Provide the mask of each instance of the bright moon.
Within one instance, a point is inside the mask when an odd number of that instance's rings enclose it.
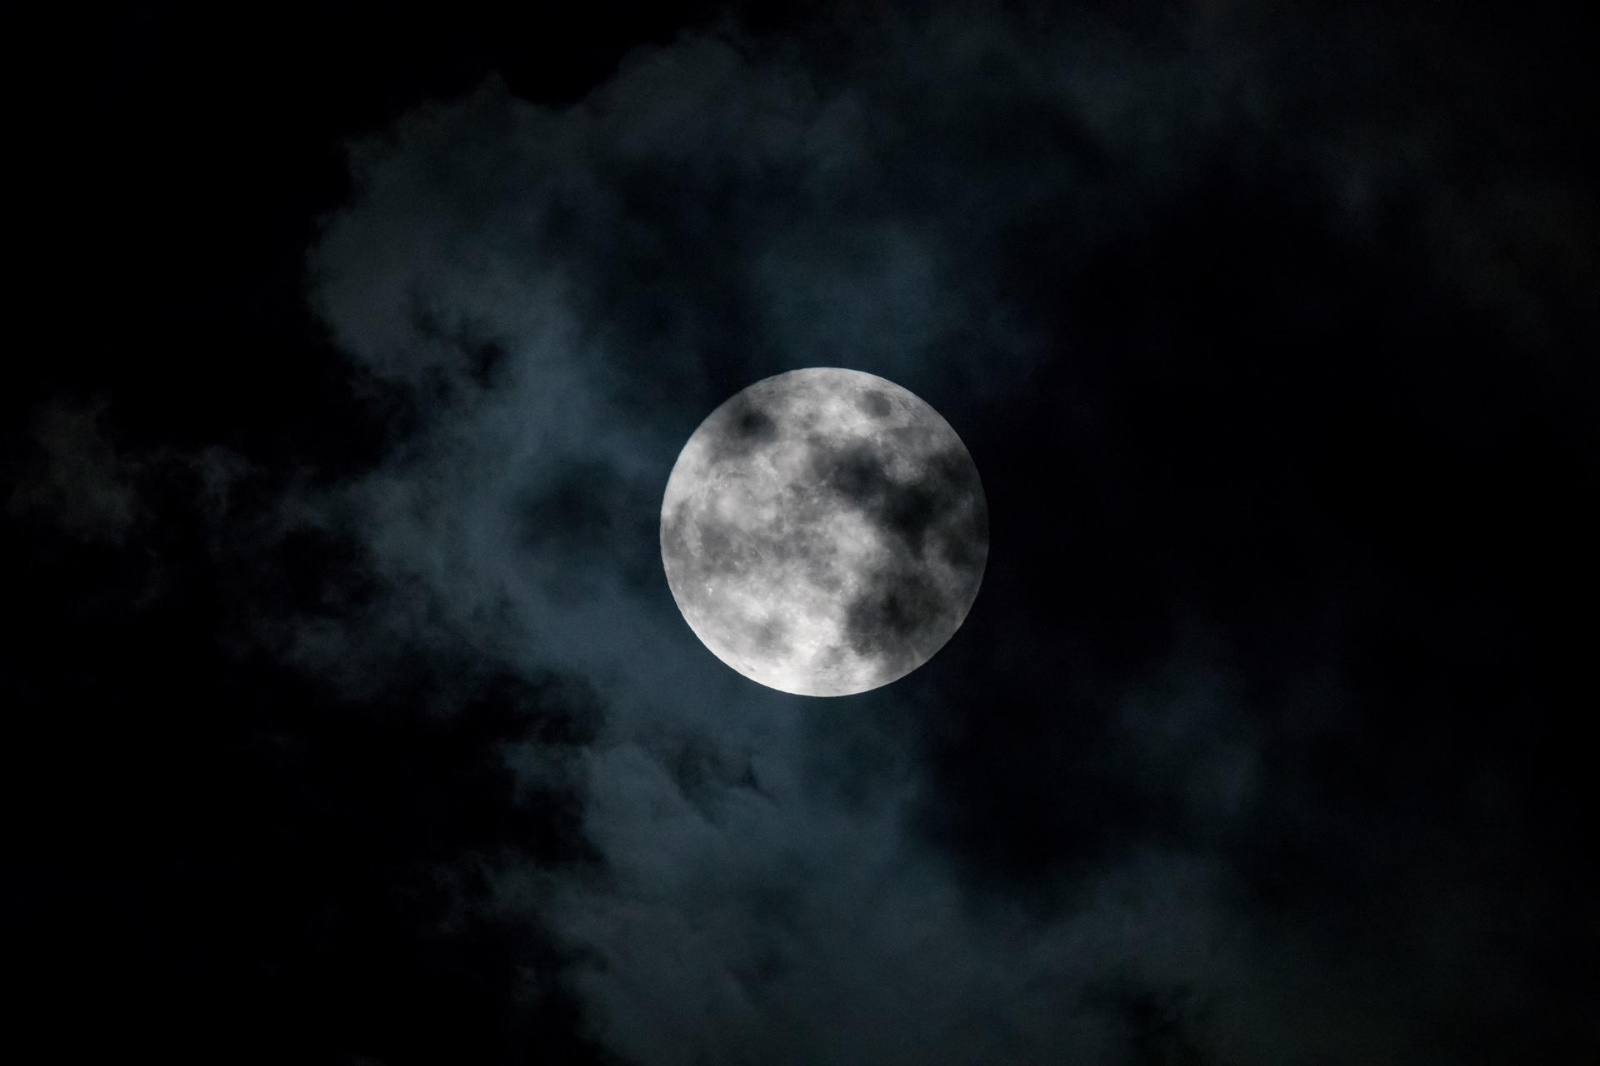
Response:
[[[837,696],[867,691],[897,680],[928,661],[958,630],[977,594],[988,557],[987,505],[976,466],[956,433],[936,411],[905,388],[872,374],[837,368],[809,368],[776,375],[747,387],[712,412],[685,444],[666,485],[659,538],[668,585],[691,630],[725,664],[762,685],[800,695]]]

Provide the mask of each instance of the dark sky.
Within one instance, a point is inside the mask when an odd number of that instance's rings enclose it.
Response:
[[[6,362],[0,502],[10,636],[1,648],[8,1039],[49,1050],[7,1060],[432,1065],[861,1066],[1559,1066],[1600,1061],[1600,928],[1593,717],[1600,524],[1600,143],[1590,40],[1570,4],[1189,2],[516,5],[467,0],[425,8],[368,3],[66,6],[14,28],[28,60],[10,100],[15,339]],[[983,477],[992,529],[986,581],[963,628],[925,668],[873,693],[821,701],[765,690],[721,665],[688,631],[667,590],[656,541],[661,494],[678,449],[711,408],[760,377],[818,364],[882,374],[928,400],[963,437]]]

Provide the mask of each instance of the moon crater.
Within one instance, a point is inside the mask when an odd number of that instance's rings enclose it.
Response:
[[[660,543],[669,588],[691,629],[724,663],[761,684],[796,694],[824,696],[861,692],[889,683],[921,666],[956,632],[976,597],[987,557],[987,510],[978,472],[961,440],[939,414],[909,391],[874,375],[838,368],[809,368],[757,381],[712,412],[690,438],[674,467],[663,498]]]

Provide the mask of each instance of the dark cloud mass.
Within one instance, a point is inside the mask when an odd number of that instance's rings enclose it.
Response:
[[[1320,1066],[1559,1066],[1600,1061],[1594,762],[1580,727],[1592,715],[1600,324],[1599,120],[1586,40],[1562,5],[1363,3],[658,4],[638,11],[610,1],[563,13],[478,2],[416,14],[354,4],[287,10],[260,24],[168,3],[99,13],[60,33],[82,78],[26,126],[25,171],[61,228],[25,254],[66,293],[43,295],[4,398],[9,628],[0,675],[8,722],[6,933],[23,1039],[73,1060],[102,1047],[174,1061],[410,1064]],[[857,642],[885,651],[950,599],[913,561],[985,566],[981,593],[957,635],[926,665],[884,689],[823,701],[763,689],[720,664],[684,625],[661,568],[661,497],[678,451],[707,413],[757,379],[811,365],[882,375],[928,401],[968,446],[906,482],[873,454],[814,449],[827,483],[905,543],[851,615]],[[726,448],[764,449],[790,427],[755,402],[727,408]],[[864,412],[885,418],[893,396],[864,393]]]

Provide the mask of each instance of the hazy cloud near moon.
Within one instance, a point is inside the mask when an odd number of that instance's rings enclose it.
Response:
[[[1313,167],[1330,213],[1356,233],[1390,184],[1416,180],[1388,150],[1410,131],[1375,129],[1368,165],[1340,149],[1348,130],[1280,126],[1281,113],[1337,73],[1337,40],[1290,78],[1249,22],[1195,15],[1186,44],[1154,46],[1092,22],[1056,34],[952,8],[923,22],[848,27],[871,45],[840,53],[832,40],[772,47],[707,33],[630,57],[612,80],[570,109],[533,108],[492,82],[465,100],[429,106],[351,147],[356,190],[312,252],[313,303],[354,363],[414,396],[420,424],[377,472],[322,505],[350,515],[392,591],[381,623],[415,639],[463,642],[518,669],[578,674],[602,695],[607,719],[580,773],[586,831],[607,865],[599,880],[532,868],[505,880],[506,906],[526,906],[588,957],[570,975],[603,1042],[638,1063],[1185,1061],[1257,1063],[1389,1061],[1405,1047],[1405,1009],[1450,979],[1431,970],[1403,991],[1366,989],[1362,964],[1312,934],[1267,929],[1233,909],[1231,873],[1203,844],[1131,840],[1080,876],[1016,901],[974,893],[955,858],[913,829],[930,780],[920,741],[954,698],[914,681],[830,709],[756,688],[716,663],[683,625],[662,581],[655,534],[660,495],[678,448],[711,407],[751,381],[795,366],[844,365],[886,376],[923,397],[961,432],[1003,418],[1046,358],[1039,291],[1018,295],[1008,247],[1044,248],[1064,279],[1106,241],[1131,240],[1190,169],[1275,152]],[[1122,710],[1105,739],[1131,789],[1174,789],[1176,806],[1218,840],[1252,807],[1260,745],[1227,681],[1178,659],[1165,688],[1099,695]],[[956,639],[981,676],[1072,686],[1061,648],[996,621],[969,624]],[[346,631],[307,630],[297,654],[329,669],[372,637],[354,619]],[[1133,1059],[1124,1019],[1150,1002],[1167,1027],[1168,1059]],[[1105,415],[1065,398],[1060,418],[1090,426]],[[1006,504],[990,499],[997,517],[991,559],[1007,552]],[[536,778],[551,769],[519,755],[518,771]],[[988,433],[968,439],[981,471]]]

